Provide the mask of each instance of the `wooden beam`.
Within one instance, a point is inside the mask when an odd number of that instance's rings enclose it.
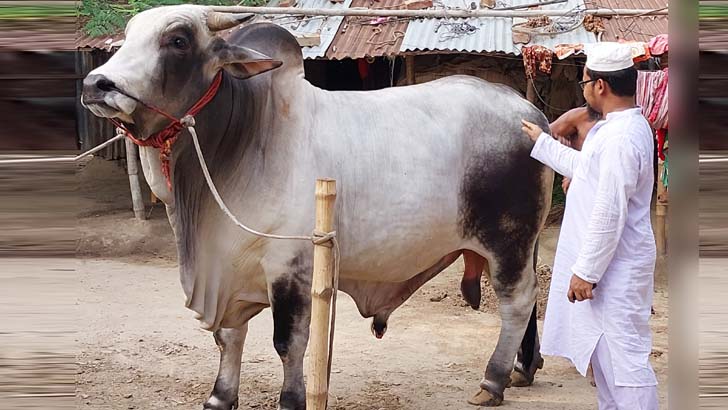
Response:
[[[415,72],[415,55],[405,56],[405,63],[407,83],[409,85],[414,85],[416,81]]]
[[[321,39],[319,34],[302,34],[300,35],[296,35],[296,39],[300,47],[308,47],[319,46],[321,43]]]
[[[145,211],[141,189],[138,176],[138,168],[137,159],[138,153],[137,146],[129,138],[125,138],[126,158],[128,174],[132,199],[133,210],[136,218],[140,220],[146,219]]]
[[[488,9],[466,10],[461,9],[415,10],[393,10],[359,8],[337,9],[307,8],[273,7],[224,6],[210,6],[213,11],[232,13],[246,13],[274,15],[321,16],[350,16],[373,17],[400,17],[423,18],[461,18],[484,17],[504,17],[508,18],[517,17],[564,16],[573,14],[573,10],[564,9],[544,10],[498,10]],[[586,10],[586,14],[604,17],[615,16],[627,17],[631,16],[668,15],[668,7],[657,9],[607,9],[601,8]]]

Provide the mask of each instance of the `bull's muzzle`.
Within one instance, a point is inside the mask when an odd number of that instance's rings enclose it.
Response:
[[[117,91],[116,84],[106,76],[101,74],[89,74],[83,81],[83,87],[81,101],[83,106],[87,108],[96,115],[102,117],[124,117],[130,115],[136,107],[136,102]]]
[[[90,74],[83,80],[83,95],[85,104],[104,104],[104,98],[106,94],[113,91],[115,87],[114,82],[108,79],[106,76],[98,74]]]

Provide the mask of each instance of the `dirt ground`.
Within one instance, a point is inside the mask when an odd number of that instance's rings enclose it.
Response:
[[[135,221],[130,206],[127,178],[122,168],[107,161],[93,160],[78,175],[84,207],[79,219],[81,261],[78,266],[81,291],[77,304],[83,328],[78,336],[77,408],[85,409],[200,409],[214,383],[219,356],[211,334],[199,328],[190,311],[186,310],[175,261],[176,253],[162,204],[151,209],[149,221]],[[460,260],[421,289],[391,317],[386,336],[378,341],[369,332],[370,321],[360,317],[350,297],[340,293],[331,392],[330,408],[344,410],[471,409],[466,400],[476,391],[487,361],[496,344],[500,323],[492,290],[485,285],[483,308],[477,312],[466,306],[459,295],[459,281],[463,268]],[[596,390],[564,360],[548,356],[532,387],[507,390],[503,408],[514,409],[567,410],[596,409]],[[272,344],[272,319],[269,309],[252,319],[243,357],[240,392],[240,409],[275,409],[283,370]],[[667,361],[668,298],[666,282],[658,274],[652,323],[654,338],[652,361],[658,375],[661,409],[667,409]],[[559,227],[550,227],[541,239],[540,308],[542,312]]]

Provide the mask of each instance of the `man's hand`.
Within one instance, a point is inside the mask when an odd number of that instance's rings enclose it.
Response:
[[[568,147],[572,147],[572,142],[570,138],[559,136],[554,135],[555,140],[556,139],[562,144]]]
[[[571,181],[571,179],[564,177],[562,181],[562,189],[565,195],[566,194],[567,194]]]
[[[525,120],[522,120],[522,130],[534,143],[543,132],[543,130],[537,125],[529,122]]]
[[[568,300],[572,303],[576,301],[583,301],[589,299],[593,299],[592,289],[596,287],[596,285],[586,281],[582,279],[575,275],[572,275],[569,288],[567,295]]]

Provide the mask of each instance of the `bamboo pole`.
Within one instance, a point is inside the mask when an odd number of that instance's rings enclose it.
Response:
[[[574,10],[567,9],[555,10],[498,10],[488,9],[466,10],[459,9],[417,10],[392,10],[360,8],[336,9],[308,8],[282,7],[219,6],[211,6],[212,10],[219,12],[234,13],[245,13],[275,15],[320,16],[352,16],[375,17],[399,17],[422,18],[460,18],[483,17],[503,17],[508,18],[519,17],[562,16],[574,14]],[[603,17],[618,16],[626,17],[631,16],[660,15],[668,15],[668,7],[657,9],[607,9],[601,8],[585,10],[587,14]]]
[[[328,367],[329,347],[328,343],[331,306],[331,300],[333,292],[333,249],[330,242],[314,246],[313,275],[311,292],[312,296],[310,333],[309,340],[309,362],[307,380],[307,393],[306,398],[308,410],[326,410],[328,395]],[[333,231],[334,209],[336,194],[336,181],[329,179],[317,179],[315,192],[316,204],[315,229],[320,232],[327,233]]]
[[[130,187],[134,214],[137,219],[142,220],[146,219],[142,194],[138,176],[137,151],[137,147],[130,139],[126,138],[125,141],[127,167],[127,171],[129,178]]]
[[[666,235],[666,220],[668,204],[667,195],[667,191],[661,180],[657,180],[657,187],[656,216],[655,236],[657,252],[658,256],[664,256],[666,253],[667,244]],[[658,165],[658,177],[661,177],[664,170],[664,164],[660,161]]]

